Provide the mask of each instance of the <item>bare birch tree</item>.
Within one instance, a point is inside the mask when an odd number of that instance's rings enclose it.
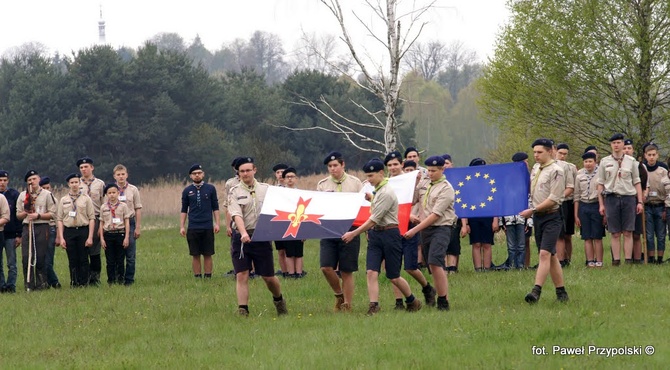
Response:
[[[366,5],[372,11],[373,19],[383,22],[385,34],[375,34],[372,24],[365,22],[362,16],[352,11],[352,16],[384,50],[382,61],[376,60],[369,55],[369,51],[360,47],[354,42],[350,28],[339,0],[321,0],[338,22],[341,30],[340,38],[345,44],[354,61],[355,71],[345,71],[340,67],[334,66],[340,73],[348,75],[353,83],[378,97],[383,103],[383,110],[374,111],[354,101],[351,102],[370,117],[370,122],[359,122],[341,114],[322,96],[317,102],[300,96],[295,103],[311,107],[328,121],[329,127],[316,126],[305,128],[282,127],[293,130],[304,130],[317,129],[344,136],[346,140],[359,150],[384,154],[397,149],[399,124],[395,114],[400,101],[400,68],[402,59],[420,35],[426,23],[421,21],[422,16],[433,7],[435,0],[427,1],[425,5],[418,5],[414,1],[412,8],[400,13],[398,11],[399,0],[365,0]],[[384,134],[375,137],[362,133],[362,131],[371,129]],[[369,64],[375,65],[373,70]],[[386,63],[386,68],[381,66]]]

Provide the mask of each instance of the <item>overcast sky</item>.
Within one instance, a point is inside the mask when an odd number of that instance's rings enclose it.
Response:
[[[27,42],[39,42],[48,47],[51,53],[56,51],[66,54],[97,43],[99,14],[101,4],[106,27],[106,42],[114,47],[127,46],[135,48],[159,32],[175,32],[181,35],[188,45],[198,33],[206,47],[212,51],[237,38],[248,39],[256,29],[280,35],[287,53],[293,49],[303,30],[308,33],[340,35],[337,21],[319,0],[264,0],[218,1],[214,0],[164,1],[142,0],[9,0],[0,2],[0,55],[10,49]],[[509,16],[504,0],[437,0],[436,5],[423,19],[430,22],[425,28],[420,39],[425,41],[437,39],[446,43],[457,40],[462,41],[467,48],[475,50],[481,60],[491,56],[496,35]],[[355,11],[366,21],[372,18],[370,10],[361,5],[363,0],[343,0],[345,15],[352,24],[356,22],[350,11]],[[351,35],[361,44],[374,43],[373,39],[360,30]],[[403,6],[410,6],[414,0],[403,0]]]

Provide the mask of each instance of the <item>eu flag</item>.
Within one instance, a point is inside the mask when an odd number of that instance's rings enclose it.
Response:
[[[515,162],[511,163],[468,167],[450,168],[444,170],[444,174],[455,190],[455,198],[454,209],[459,218],[490,217],[514,215],[528,208],[528,199],[530,182],[529,173],[525,162]]]

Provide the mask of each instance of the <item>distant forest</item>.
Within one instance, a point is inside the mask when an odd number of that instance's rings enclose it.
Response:
[[[357,169],[369,158],[378,154],[358,150],[342,137],[317,130],[291,131],[277,126],[302,128],[328,125],[311,107],[297,104],[299,95],[317,102],[322,95],[342,114],[361,121],[369,120],[356,105],[374,111],[382,108],[379,100],[360,88],[339,71],[353,67],[349,56],[337,54],[335,37],[311,38],[289,55],[276,35],[257,30],[248,40],[238,39],[215,51],[208,50],[197,37],[189,46],[177,33],[159,34],[137,49],[96,46],[80,50],[70,55],[49,55],[33,44],[24,45],[3,56],[0,66],[0,168],[11,171],[14,185],[30,167],[60,182],[68,173],[76,171],[76,159],[86,155],[95,159],[96,175],[110,181],[112,168],[120,162],[127,166],[135,184],[175,175],[184,179],[191,163],[201,163],[211,179],[231,177],[230,161],[237,155],[255,156],[260,177],[270,176],[273,163],[284,162],[295,166],[302,175],[323,171],[322,158],[331,150],[343,151],[349,168]],[[476,102],[478,98],[476,83],[483,69],[474,54],[459,43],[448,45],[435,41],[416,45],[406,56],[402,92],[404,100],[398,115],[405,124],[400,131],[400,151],[409,146],[418,146],[426,155],[451,153],[457,165],[466,165],[473,157],[486,156],[495,145],[499,133],[479,118]]]

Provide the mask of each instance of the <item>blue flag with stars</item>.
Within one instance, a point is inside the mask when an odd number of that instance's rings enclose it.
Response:
[[[444,170],[444,174],[453,187],[455,192],[454,209],[459,218],[492,217],[514,215],[528,208],[528,199],[530,184],[529,172],[525,162],[515,162],[511,163],[468,167],[450,168]]]

